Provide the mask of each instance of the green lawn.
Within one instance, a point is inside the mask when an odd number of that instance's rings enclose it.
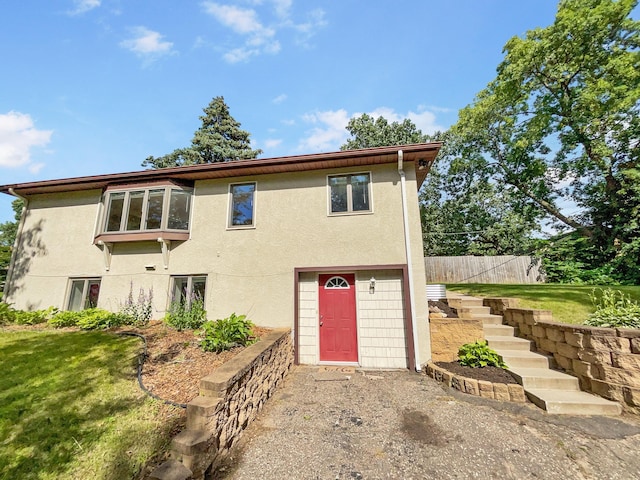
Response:
[[[530,284],[526,285],[500,284],[450,284],[445,287],[450,290],[465,293],[481,297],[511,297],[520,299],[518,304],[522,308],[527,308],[547,310],[551,310],[555,321],[566,323],[580,324],[585,321],[589,313],[594,312],[594,307],[589,297],[590,293],[594,290],[594,286],[554,284]],[[614,286],[613,289],[621,291],[637,301],[640,301],[640,286]],[[596,294],[599,289],[607,287],[596,287]]]
[[[162,420],[167,414],[167,409],[144,395],[138,387],[135,375],[135,363],[141,340],[99,332],[9,331],[0,329],[0,479],[128,479],[137,477],[141,468],[147,460],[168,445],[170,422]]]

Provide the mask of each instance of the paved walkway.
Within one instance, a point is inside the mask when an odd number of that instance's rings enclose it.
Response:
[[[411,372],[318,372],[318,367],[296,367],[245,434],[223,467],[213,478],[224,479],[523,479],[640,479],[640,419],[633,416],[603,417],[551,416],[531,405],[517,405],[479,398],[444,389],[433,380]]]

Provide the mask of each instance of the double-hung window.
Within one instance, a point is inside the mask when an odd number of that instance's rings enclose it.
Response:
[[[337,214],[367,212],[371,212],[371,188],[370,173],[357,173],[353,174],[337,175],[328,177],[329,195],[329,208],[330,214]]]
[[[193,301],[200,301],[204,302],[206,286],[206,275],[188,275],[184,276],[172,276],[172,288],[171,303],[180,303],[181,305],[190,306]]]
[[[249,182],[251,183],[233,184],[229,185],[229,209],[228,228],[249,228],[255,226],[255,202],[256,182]]]
[[[100,288],[100,278],[80,278],[76,279],[70,279],[69,288],[69,292],[67,304],[67,310],[78,311],[90,308],[94,308],[97,306]]]
[[[188,231],[192,193],[191,189],[172,186],[153,186],[155,187],[125,190],[112,190],[107,192],[106,199],[106,213],[103,228],[103,233],[128,233],[164,230],[175,231]]]

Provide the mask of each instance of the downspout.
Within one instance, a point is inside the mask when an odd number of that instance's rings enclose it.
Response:
[[[9,188],[8,191],[11,195],[23,200],[23,206],[16,236],[12,250],[11,258],[3,291],[3,300],[6,302],[8,298],[9,290],[9,286],[11,282],[12,275],[17,256],[17,247],[22,234],[29,202],[27,198],[22,196],[15,192],[13,188]]]
[[[412,258],[409,230],[409,225],[407,205],[406,184],[405,173],[403,169],[403,151],[398,149],[398,172],[400,176],[404,230],[405,248],[407,263],[409,290],[411,310],[411,318],[413,337],[415,364],[416,371],[420,372],[420,365],[418,335],[416,313],[415,303]]]

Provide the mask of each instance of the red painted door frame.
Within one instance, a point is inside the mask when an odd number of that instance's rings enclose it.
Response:
[[[355,274],[319,274],[319,342],[320,362],[358,362],[358,354],[357,329],[355,295]],[[334,279],[328,286],[327,283],[330,279]]]

